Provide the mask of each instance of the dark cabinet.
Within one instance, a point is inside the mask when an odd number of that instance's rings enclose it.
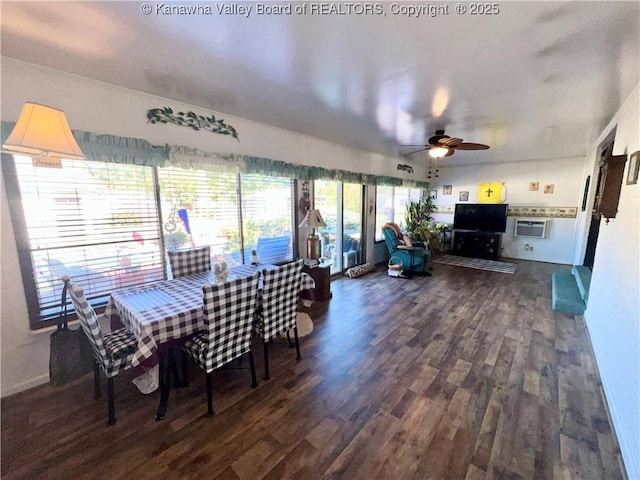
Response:
[[[599,167],[598,182],[595,202],[594,207],[594,217],[603,217],[607,220],[616,216],[618,207],[626,159],[626,155],[612,156],[607,149],[603,155]]]
[[[497,233],[459,231],[455,231],[454,235],[453,254],[461,256],[494,260],[499,257],[500,249],[501,234]]]
[[[314,296],[316,300],[330,300],[332,296],[330,289],[330,283],[331,275],[330,277],[331,263],[324,264],[322,263],[312,269],[306,265],[303,266],[303,271],[311,276],[315,282]]]

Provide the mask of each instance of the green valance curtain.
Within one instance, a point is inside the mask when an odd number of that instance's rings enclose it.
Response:
[[[165,147],[154,146],[145,140],[141,139],[126,137],[122,137],[111,135],[98,135],[94,133],[77,130],[71,131],[87,159],[92,160],[106,162],[131,164],[156,167],[161,167],[166,165],[169,158],[167,148]]]
[[[407,180],[389,176],[378,176],[344,170],[302,165],[261,157],[229,154],[225,155],[182,146],[156,146],[143,139],[98,134],[80,130],[73,130],[72,132],[81,149],[89,160],[140,165],[156,167],[173,166],[187,169],[217,171],[231,171],[303,180],[325,180],[372,185],[407,186]],[[3,143],[12,131],[16,122],[1,121],[1,134]],[[410,182],[416,188],[428,188],[428,182]]]
[[[218,172],[236,172],[234,173],[246,172],[246,164],[241,156],[232,154],[226,155],[210,152],[206,152],[198,149],[180,146],[168,146],[169,165],[185,169],[198,170],[204,170]]]
[[[155,146],[142,139],[109,135],[101,135],[80,130],[72,130],[74,137],[87,159],[97,161],[140,165],[144,166],[161,167],[166,165],[169,158],[167,147]],[[15,122],[7,122],[3,121],[1,125],[2,143],[6,140],[15,126]]]

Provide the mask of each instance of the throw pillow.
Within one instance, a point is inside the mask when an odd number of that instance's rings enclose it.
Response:
[[[361,265],[349,268],[346,272],[346,275],[351,278],[356,278],[366,274],[370,272],[375,271],[375,266],[370,263],[366,263]]]

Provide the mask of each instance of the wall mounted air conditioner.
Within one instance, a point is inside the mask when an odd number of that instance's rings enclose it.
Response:
[[[514,236],[519,237],[545,238],[548,226],[549,219],[539,220],[516,219],[514,226]]]

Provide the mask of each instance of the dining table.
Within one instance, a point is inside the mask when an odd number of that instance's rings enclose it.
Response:
[[[133,287],[127,287],[113,290],[107,304],[104,314],[111,324],[111,329],[124,327],[135,335],[137,342],[131,365],[141,371],[141,375],[157,373],[159,381],[145,383],[144,393],[150,393],[160,387],[161,397],[156,419],[161,420],[165,414],[170,388],[170,369],[178,375],[173,357],[174,349],[199,332],[206,329],[203,312],[203,300],[202,285],[207,284],[216,284],[218,280],[214,271],[205,272]],[[275,265],[262,264],[258,265],[236,265],[229,268],[228,280],[251,275],[257,271],[276,268]],[[315,287],[315,282],[307,273],[301,273],[300,290],[308,295]],[[140,382],[133,381],[140,387]]]

